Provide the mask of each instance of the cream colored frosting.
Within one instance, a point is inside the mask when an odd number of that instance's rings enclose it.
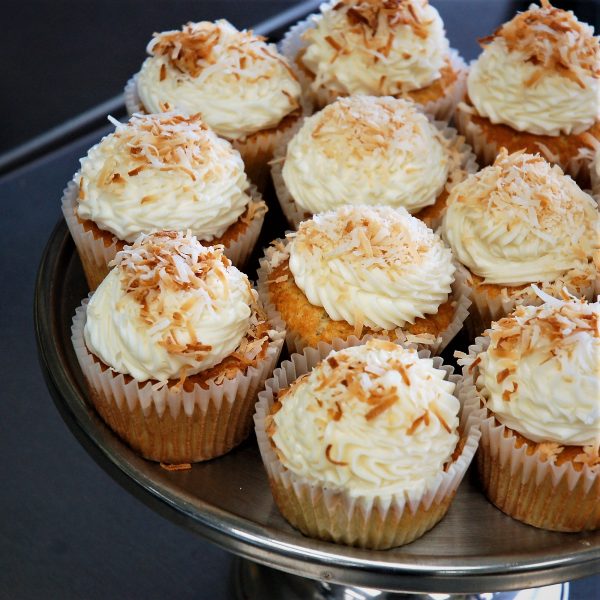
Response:
[[[412,213],[434,203],[444,187],[448,176],[450,160],[447,142],[433,124],[410,102],[389,97],[358,96],[339,99],[305,121],[288,146],[282,173],[287,188],[297,204],[305,210],[315,214],[345,204],[382,204],[404,207]]]
[[[512,286],[535,282],[551,282],[571,270],[587,273],[593,281],[595,269],[593,259],[600,244],[600,221],[596,203],[589,195],[582,191],[570,177],[564,175],[560,167],[551,165],[538,155],[531,155],[520,152],[508,155],[504,149],[492,165],[469,177],[452,189],[442,224],[442,235],[451,247],[458,260],[488,283]]]
[[[599,446],[600,442],[600,304],[546,297],[548,302],[541,306],[519,307],[511,316],[491,325],[492,329],[487,332],[491,339],[490,347],[481,354],[480,373],[477,384],[484,391],[487,406],[500,422],[535,442],[553,442],[563,445]]]
[[[223,234],[246,209],[250,198],[248,191],[249,185],[239,153],[204,125],[198,116],[187,118],[175,113],[166,113],[158,115],[134,115],[126,125],[115,122],[116,130],[90,149],[87,156],[81,160],[81,168],[74,178],[80,189],[77,211],[80,218],[94,221],[100,229],[109,231],[122,240],[132,242],[141,234],[163,229],[182,230],[190,229],[199,238],[208,241]]]
[[[390,207],[346,206],[333,211],[316,215],[310,220],[302,223],[289,246],[289,266],[296,284],[304,293],[311,304],[323,307],[332,320],[344,320],[360,330],[364,324],[375,329],[392,330],[427,314],[437,314],[438,307],[448,299],[455,272],[450,249],[423,222],[409,215],[404,208],[395,209]]]
[[[204,247],[189,233],[163,232],[147,236],[141,235],[135,244],[116,254],[115,265],[93,295],[88,305],[84,336],[88,349],[114,370],[131,376],[141,382],[150,379],[161,381],[188,376],[212,367],[236,350],[249,329],[256,297],[247,278],[224,257],[221,246]]]
[[[240,139],[258,131],[277,126],[284,117],[299,108],[301,91],[298,81],[284,58],[278,54],[274,45],[265,43],[263,38],[247,31],[239,31],[224,19],[213,22],[188,23],[181,31],[170,31],[157,34],[147,47],[152,56],[145,61],[137,78],[137,88],[141,101],[148,112],[162,112],[164,104],[188,114],[200,113],[205,122],[220,136],[230,139]]]
[[[316,77],[310,84],[315,90],[322,86],[343,94],[357,94],[396,95],[428,86],[440,77],[440,72],[449,56],[449,45],[439,13],[425,0],[408,0],[385,2],[369,0],[334,0],[321,6],[321,14],[313,17],[313,26],[303,34],[307,45],[301,61]]]
[[[563,134],[579,133],[590,128],[600,116],[600,42],[593,35],[593,28],[578,22],[573,13],[550,7],[532,6],[528,12],[519,15],[499,30],[491,41],[486,39],[482,54],[471,67],[467,83],[469,97],[479,114],[489,118],[492,123],[508,125],[514,129],[540,135],[556,136]]]
[[[326,485],[341,486],[352,495],[388,497],[393,494],[423,491],[428,483],[443,471],[457,444],[459,402],[453,395],[455,385],[445,379],[445,371],[434,368],[432,359],[419,358],[415,350],[408,350],[390,343],[373,340],[364,345],[333,352],[307,376],[298,380],[279,397],[282,406],[273,417],[275,428],[272,438],[277,454],[283,465],[295,474],[315,480]]]

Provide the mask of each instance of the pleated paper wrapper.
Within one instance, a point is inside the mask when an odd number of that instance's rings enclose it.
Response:
[[[475,109],[462,101],[457,104],[454,116],[454,123],[459,132],[472,147],[482,168],[492,164],[500,151],[501,145],[493,141],[488,140],[480,126],[472,120]],[[591,159],[594,151],[589,148],[580,148],[577,153],[565,160],[551,154],[540,140],[540,144],[535,151],[540,153],[547,161],[560,166],[563,171],[585,187],[590,183]],[[595,144],[600,147],[600,140],[594,140]],[[519,132],[515,130],[515,136],[518,137]]]
[[[361,344],[374,337],[389,340],[396,343],[413,343],[420,349],[427,349],[433,354],[440,354],[461,329],[469,314],[471,290],[469,283],[468,271],[456,263],[455,280],[452,285],[451,297],[456,303],[453,319],[447,328],[435,338],[425,339],[420,336],[414,336],[400,328],[395,329],[392,337],[384,333],[367,334],[359,338],[353,335],[345,339],[335,338],[327,342],[320,342],[330,348],[337,350]],[[260,266],[257,272],[257,290],[262,303],[270,320],[286,331],[286,345],[289,352],[301,353],[310,344],[305,340],[300,332],[291,329],[273,303],[269,291],[269,280],[273,269],[272,264],[272,257],[276,250],[271,246],[266,249],[264,257],[260,259]],[[289,241],[285,239],[280,241],[286,245]]]
[[[386,497],[354,496],[346,490],[297,475],[288,470],[278,459],[265,429],[265,421],[280,389],[285,388],[301,375],[310,371],[314,366],[328,355],[331,348],[321,343],[318,348],[306,348],[302,354],[292,354],[290,361],[284,361],[267,382],[265,391],[260,392],[254,419],[256,435],[275,501],[283,516],[295,527],[307,536],[363,548],[385,549],[410,543],[432,528],[444,517],[476,451],[480,435],[479,426],[482,410],[461,408],[459,433],[464,445],[460,454],[447,469],[426,483],[425,489]],[[448,380],[455,381],[459,378],[453,374],[453,368],[442,364],[441,358],[433,357],[434,367],[446,370]],[[419,351],[420,358],[430,357],[429,351]]]
[[[61,206],[64,217],[77,249],[90,290],[94,291],[110,271],[108,264],[125,245],[130,244],[117,239],[111,233],[111,242],[107,246],[104,239],[98,236],[91,230],[86,230],[83,223],[76,215],[77,198],[80,187],[72,179],[64,190],[61,202]],[[247,262],[257,242],[264,220],[266,211],[259,209],[254,214],[252,219],[245,229],[236,239],[231,241],[224,249],[224,253],[238,268],[243,269]],[[262,204],[262,197],[255,187],[251,186],[248,191],[251,197],[250,203]],[[212,243],[199,240],[204,246]]]
[[[279,331],[270,342],[265,355],[256,366],[250,366],[230,379],[226,377],[222,383],[208,381],[206,390],[197,383],[191,391],[175,389],[166,385],[158,387],[156,381],[139,382],[114,371],[93,358],[85,344],[83,333],[86,317],[88,299],[75,312],[72,328],[72,340],[76,355],[86,381],[92,403],[107,425],[137,452],[148,459],[165,463],[176,464],[204,461],[224,454],[243,441],[251,431],[253,414],[258,392],[264,388],[265,380],[270,377],[278,360],[283,343],[283,332]]]
[[[527,453],[527,444],[517,447],[517,439],[510,429],[499,423],[491,413],[486,411],[481,426],[481,439],[477,459],[478,471],[482,486],[488,499],[499,509],[513,518],[542,529],[567,532],[575,532],[600,528],[600,467],[592,468],[586,465],[578,472],[569,461],[557,467],[539,452]],[[483,406],[483,395],[476,385],[477,368],[470,367],[471,362],[489,346],[489,338],[479,337],[469,349],[469,358],[463,368],[463,376],[460,385],[460,393],[469,407]]]

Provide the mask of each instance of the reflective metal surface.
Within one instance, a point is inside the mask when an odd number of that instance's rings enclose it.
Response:
[[[473,472],[463,483],[445,519],[422,538],[407,546],[387,551],[366,551],[308,539],[286,524],[274,505],[256,445],[252,439],[222,458],[196,465],[190,471],[170,472],[137,456],[104,425],[86,398],[79,369],[70,343],[70,324],[75,308],[88,291],[74,247],[65,225],[61,222],[55,230],[47,246],[39,272],[36,291],[35,318],[40,359],[50,391],[61,414],[76,436],[103,468],[140,499],[164,515],[238,555],[277,569],[325,582],[393,591],[475,593],[542,586],[600,572],[600,533],[563,534],[538,530],[510,519],[488,503],[479,490]]]
[[[233,566],[234,590],[237,600],[261,600],[265,598],[273,598],[291,600],[569,600],[569,582],[525,590],[504,592],[489,592],[465,594],[393,592],[387,592],[372,588],[331,584],[284,573],[243,559],[237,559]]]

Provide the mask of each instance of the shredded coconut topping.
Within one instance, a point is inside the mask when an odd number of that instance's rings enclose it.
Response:
[[[435,234],[420,221],[410,216],[404,208],[395,209],[386,207],[345,206],[335,211],[316,215],[311,219],[301,223],[295,237],[294,243],[296,251],[322,255],[329,260],[342,256],[348,264],[357,263],[365,267],[379,269],[396,268],[420,264],[431,247],[440,241]]]
[[[193,328],[188,326],[184,309],[171,314],[163,303],[163,296],[166,290],[173,291],[195,289],[199,297],[203,298],[206,310],[212,310],[215,297],[207,280],[208,274],[216,274],[227,290],[228,269],[232,264],[223,253],[223,246],[203,247],[189,231],[185,234],[174,232],[161,232],[149,235],[143,235],[132,245],[119,252],[111,264],[119,268],[122,289],[140,305],[140,317],[148,323],[153,333],[161,333],[161,343],[171,353],[184,355],[189,354],[199,359],[202,355],[211,350],[211,346],[202,343],[196,339]],[[177,341],[177,332],[183,328],[192,338],[191,342],[183,344]]]
[[[489,350],[490,355],[511,359],[514,363],[514,368],[508,367],[508,375],[515,370],[519,361],[532,353],[544,353],[550,361],[563,355],[570,357],[573,347],[580,342],[580,334],[590,335],[595,338],[600,338],[600,313],[598,304],[591,304],[584,300],[577,299],[563,292],[565,300],[551,299],[551,302],[537,307],[530,307],[519,306],[511,315],[493,323],[491,329],[484,334],[492,339]]]
[[[386,155],[394,150],[411,149],[413,138],[428,136],[441,143],[445,142],[443,136],[433,133],[434,129],[429,127],[429,123],[412,103],[390,97],[351,97],[339,99],[322,110],[318,122],[311,135],[327,157],[345,156],[350,153],[357,158],[361,158],[366,154],[375,156]]]
[[[494,34],[479,41],[484,47],[497,38],[505,39],[508,50],[523,52],[526,56],[526,61],[541,67],[549,72],[556,72],[578,84],[582,88],[586,88],[582,77],[589,76],[600,78],[600,38],[594,36],[594,28],[578,21],[572,11],[566,11],[553,7],[548,0],[541,0],[541,6],[531,5],[528,11],[519,14],[510,21],[498,28]],[[539,71],[527,82],[527,86],[534,86],[543,74],[543,71]]]
[[[511,315],[493,323],[484,335],[490,338],[489,347],[478,354],[469,367],[488,408],[498,421],[534,442],[556,444],[560,446],[591,446],[598,448],[600,441],[600,303],[590,303],[569,295],[563,290],[562,299],[550,297],[536,288],[536,292],[545,303],[540,306],[518,306]],[[539,450],[549,461],[559,450],[554,445]]]
[[[564,175],[560,167],[551,165],[540,156],[519,152],[509,155],[503,148],[492,166],[487,167],[455,186],[451,191],[443,225],[444,235],[461,261],[473,272],[485,278],[485,282],[509,285],[553,281],[571,270],[586,271],[588,280],[592,263],[600,241],[598,234],[600,220],[596,204],[590,196],[581,190],[571,178]]]
[[[380,40],[374,45],[378,31],[384,22],[391,31],[402,26],[409,26],[415,35],[423,39],[427,39],[428,31],[427,27],[431,22],[424,13],[424,9],[428,4],[428,0],[340,0],[331,10],[345,12],[347,21],[354,32],[365,33],[365,46],[369,47],[385,56],[389,54],[393,40],[391,38],[385,45],[380,46]],[[332,44],[335,49],[334,40],[330,40]]]
[[[199,77],[204,70],[218,62],[221,69],[228,69],[239,76],[243,75],[248,62],[267,61],[281,63],[289,72],[293,79],[297,79],[284,59],[265,42],[266,38],[256,35],[251,31],[237,31],[223,19],[214,23],[206,21],[195,23],[189,22],[179,31],[169,31],[155,34],[147,49],[150,54],[157,56],[166,56],[173,67],[194,77]]]
[[[120,173],[117,161],[107,161],[105,165],[105,176],[97,178],[106,185],[123,183],[126,177],[135,177],[145,168],[150,166],[162,170],[182,170],[195,182],[197,177],[196,168],[211,164],[218,164],[218,160],[225,157],[225,150],[234,151],[224,146],[214,144],[214,135],[203,122],[199,114],[188,117],[178,113],[165,113],[161,114],[134,114],[126,124],[111,120],[116,128],[114,137],[121,140],[122,144],[129,148],[130,159],[136,165],[125,173]]]
[[[456,447],[459,403],[453,395],[454,384],[446,380],[444,371],[435,368],[431,359],[420,358],[415,349],[407,349],[387,341],[371,340],[364,345],[333,352],[308,374],[280,392],[267,420],[267,432],[283,465],[295,473],[336,485],[344,485],[352,494],[385,495],[423,488],[427,480],[442,472]]]

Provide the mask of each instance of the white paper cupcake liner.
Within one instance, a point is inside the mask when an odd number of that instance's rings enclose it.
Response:
[[[512,312],[518,305],[540,305],[544,301],[530,288],[522,291],[514,290],[507,286],[498,285],[496,294],[492,295],[482,290],[475,284],[471,283],[471,298],[472,303],[469,310],[469,316],[464,323],[471,340],[480,335],[488,328],[493,321],[497,321]],[[569,290],[578,297],[585,298],[589,301],[594,300],[600,288],[597,278],[587,284],[576,287],[569,285]],[[564,284],[560,283],[535,283],[541,290],[553,296],[559,297]],[[469,278],[473,277],[469,272]]]
[[[454,116],[454,121],[457,129],[464,136],[475,152],[478,160],[482,167],[491,165],[500,151],[501,146],[495,142],[487,139],[481,127],[473,121],[472,117],[475,109],[459,101]],[[578,181],[584,187],[588,186],[590,179],[590,166],[594,151],[586,147],[580,147],[578,153],[565,161],[556,156],[540,141],[534,151],[550,162],[559,165],[565,173]],[[595,140],[596,144],[600,145],[600,140]],[[515,137],[519,132],[515,131]]]
[[[315,26],[313,20],[314,14],[299,22],[290,28],[278,45],[279,50],[288,60],[301,84],[306,96],[310,98],[317,111],[339,98],[340,93],[326,88],[322,86],[315,90],[312,86],[312,80],[297,63],[298,55],[308,46],[301,37],[304,32]],[[432,118],[448,122],[452,117],[456,106],[464,96],[468,69],[466,64],[455,49],[451,49],[449,58],[452,68],[457,75],[456,80],[443,97],[424,103],[418,103],[424,112]]]
[[[281,143],[281,139],[287,136],[290,129],[305,116],[312,114],[312,102],[303,95],[300,100],[301,106],[301,113],[297,119],[291,121],[282,127],[277,127],[257,132],[245,138],[236,140],[229,140],[232,145],[240,154],[244,162],[247,175],[263,194],[267,188],[270,176],[270,167],[269,163],[273,157],[274,150]],[[139,96],[137,89],[137,73],[127,82],[124,92],[125,103],[129,116],[141,112],[147,112]]]
[[[527,453],[527,445],[518,446],[516,436],[484,409],[484,416],[481,426],[481,440],[477,457],[478,471],[485,494],[492,503],[511,517],[537,527],[558,531],[578,531],[600,528],[600,470],[596,469],[595,474],[587,464],[578,472],[570,461],[558,466],[545,459],[539,452]],[[469,349],[469,358],[464,362],[459,390],[468,411],[483,404],[483,395],[476,385],[478,368],[470,366],[478,355],[488,348],[490,340],[486,337],[478,337]]]
[[[265,421],[280,389],[285,388],[300,376],[308,372],[329,354],[330,348],[320,344],[318,348],[306,348],[302,354],[294,354],[278,368],[267,382],[265,391],[260,392],[254,419],[259,448],[277,505],[285,518],[306,535],[334,542],[367,548],[384,549],[408,543],[421,536],[443,518],[476,451],[480,435],[479,425],[483,412],[475,407],[461,406],[459,431],[464,443],[461,453],[445,472],[441,472],[420,491],[409,491],[388,497],[354,496],[344,489],[325,485],[319,481],[296,475],[284,467],[277,457],[265,429]],[[451,366],[443,365],[440,357],[433,357],[434,367],[445,370],[450,381],[459,381]],[[429,351],[423,350],[418,353],[421,358],[430,357]]]
[[[118,240],[114,235],[110,244],[106,246],[105,239],[96,236],[92,231],[86,231],[82,222],[78,218],[75,212],[79,190],[78,185],[72,180],[68,184],[63,193],[61,204],[63,214],[78,251],[89,287],[91,291],[95,290],[109,272],[109,263],[126,242]],[[239,236],[225,247],[224,253],[238,268],[243,269],[247,262],[258,239],[265,217],[266,210],[257,210],[254,214],[253,219]],[[251,186],[248,191],[251,197],[251,203],[263,204],[262,196],[255,187]],[[201,241],[206,245],[211,243]]]
[[[297,229],[300,223],[313,216],[297,204],[285,184],[282,173],[288,144],[302,126],[303,121],[301,121],[283,137],[275,150],[271,166],[271,175],[278,200],[287,221],[292,228]],[[445,139],[452,154],[456,157],[453,161],[444,190],[449,192],[454,186],[463,180],[470,174],[476,173],[479,169],[476,157],[471,148],[453,127],[448,126],[446,122],[434,121],[433,123]],[[438,215],[424,220],[429,227],[435,230],[441,223],[445,210]],[[413,215],[419,217],[419,210]]]
[[[231,379],[225,379],[222,384],[209,380],[206,389],[197,384],[192,391],[174,389],[167,386],[157,387],[155,381],[140,383],[99,364],[85,346],[83,331],[86,319],[88,299],[76,311],[72,326],[72,342],[79,363],[89,388],[90,398],[101,416],[113,430],[135,450],[150,460],[177,464],[207,460],[222,455],[243,441],[250,431],[256,398],[277,363],[283,343],[283,334],[274,323],[271,327],[279,332],[269,344],[265,356],[257,366],[251,366]]]
[[[456,304],[453,319],[445,330],[439,334],[437,338],[413,335],[398,328],[392,332],[395,337],[391,341],[398,343],[410,343],[421,349],[426,349],[433,354],[440,354],[461,329],[469,314],[471,290],[469,286],[469,275],[467,270],[456,263],[455,280],[452,285],[452,297]],[[292,330],[272,301],[269,290],[269,280],[274,267],[272,267],[274,254],[282,251],[270,246],[265,250],[265,256],[260,259],[260,265],[257,271],[257,290],[262,303],[270,321],[277,324],[279,328],[286,330],[286,345],[289,353],[302,353],[309,345],[299,332]],[[371,338],[390,339],[389,335],[376,333],[364,335],[359,338],[353,335],[344,339],[336,338],[327,342],[321,341],[319,346],[337,350],[361,344]],[[278,240],[287,245],[289,240]]]

